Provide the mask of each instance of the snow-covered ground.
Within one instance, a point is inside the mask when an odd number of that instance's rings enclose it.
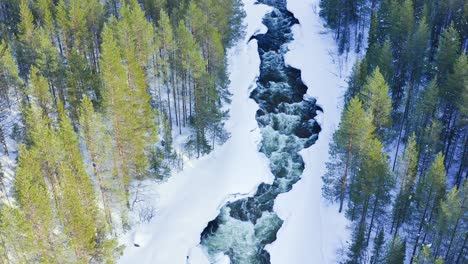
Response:
[[[312,263],[336,263],[337,251],[344,246],[349,235],[346,229],[347,221],[343,214],[339,214],[337,206],[330,206],[321,196],[322,176],[326,169],[325,165],[328,155],[328,147],[334,131],[339,123],[342,107],[342,99],[345,89],[345,78],[349,69],[339,69],[338,58],[332,56],[336,50],[336,46],[331,34],[322,34],[327,31],[323,26],[323,21],[319,18],[318,9],[319,0],[288,0],[288,10],[293,13],[300,23],[293,28],[295,40],[289,45],[290,50],[286,55],[286,62],[292,66],[302,70],[302,79],[308,87],[308,95],[317,98],[317,104],[324,108],[324,113],[317,116],[322,128],[318,141],[309,148],[301,152],[305,162],[305,169],[301,181],[295,184],[291,191],[278,197],[275,203],[275,210],[285,222],[279,232],[277,240],[266,248],[271,253],[271,260],[272,264],[303,263],[307,260]]]
[[[123,241],[127,247],[119,263],[194,264],[209,263],[198,245],[200,241],[200,235],[207,224],[219,214],[219,210],[228,200],[251,194],[261,182],[272,180],[267,158],[257,151],[260,140],[260,132],[254,115],[259,106],[248,97],[258,75],[260,62],[255,39],[248,44],[248,40],[252,34],[267,30],[262,24],[262,18],[270,9],[263,5],[254,5],[255,0],[245,0],[247,32],[245,39],[229,51],[230,91],[234,94],[230,110],[231,116],[226,126],[232,136],[226,143],[207,156],[186,162],[184,170],[172,176],[166,183],[154,186],[151,190],[157,197],[152,204],[158,211],[152,222],[135,227]],[[275,211],[285,221],[278,234],[278,239],[266,248],[271,254],[271,262],[275,264],[328,263],[336,263],[337,250],[344,246],[349,235],[346,229],[347,222],[343,214],[337,214],[338,208],[325,202],[321,195],[322,177],[325,170],[325,162],[328,156],[328,145],[333,133],[339,122],[341,110],[341,100],[345,87],[344,80],[353,61],[343,70],[337,58],[332,56],[336,49],[336,45],[330,34],[322,34],[326,31],[318,15],[318,0],[288,0],[288,8],[301,23],[293,28],[295,40],[289,45],[291,51],[287,53],[286,60],[292,66],[302,70],[302,79],[308,87],[308,95],[317,98],[317,102],[324,110],[324,114],[319,114],[318,119],[323,129],[316,144],[302,152],[306,167],[302,178],[290,192],[279,196],[275,203]],[[225,256],[220,263],[230,263]]]
[[[262,24],[262,17],[270,10],[262,5],[254,5],[255,0],[244,0],[247,14],[246,22],[247,26],[245,39],[239,42],[237,46],[230,50],[229,59],[229,69],[231,82],[230,90],[233,94],[230,110],[230,118],[226,126],[232,136],[227,142],[209,155],[190,162],[185,162],[185,168],[182,172],[172,176],[166,183],[154,187],[154,191],[157,195],[154,205],[157,209],[157,213],[153,221],[148,224],[137,226],[125,239],[126,249],[119,263],[187,264],[186,256],[200,243],[200,235],[207,224],[219,214],[219,208],[232,198],[250,194],[262,181],[270,181],[272,177],[268,165],[268,161],[258,150],[258,145],[260,138],[260,132],[254,115],[259,106],[252,100],[248,98],[259,71],[259,58],[255,39],[247,44],[249,37],[255,33],[263,32],[267,29]],[[133,243],[137,244],[141,247],[135,247]],[[192,255],[201,255],[196,253]]]

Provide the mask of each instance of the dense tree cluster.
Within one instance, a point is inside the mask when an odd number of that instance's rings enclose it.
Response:
[[[324,179],[323,194],[328,200],[340,202],[340,211],[346,209],[346,215],[352,222],[352,242],[349,247],[345,263],[465,263],[468,257],[467,248],[468,213],[466,209],[468,157],[467,153],[468,143],[467,107],[468,101],[467,27],[468,22],[466,1],[400,0],[357,0],[351,1],[321,0],[321,14],[330,28],[334,30],[340,53],[364,51],[363,41],[368,34],[367,47],[362,58],[354,66],[345,96],[345,107],[341,120],[330,147],[330,160]]]
[[[222,126],[227,114],[222,109],[223,103],[229,102],[228,81],[226,70],[226,49],[232,46],[243,34],[242,20],[245,15],[240,0],[104,0],[6,0],[0,2],[0,150],[4,156],[17,157],[17,166],[12,186],[7,186],[3,167],[0,176],[0,263],[113,263],[120,252],[116,238],[117,233],[129,227],[128,210],[132,208],[131,194],[134,183],[142,180],[167,176],[172,161],[178,157],[172,146],[173,134],[185,132],[188,136],[184,151],[200,156],[210,152],[215,144],[225,141],[228,135]]]

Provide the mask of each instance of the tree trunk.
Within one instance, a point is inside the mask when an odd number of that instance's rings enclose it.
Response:
[[[465,136],[464,144],[464,148],[460,163],[459,169],[457,173],[456,180],[456,185],[459,190],[462,180],[463,172],[466,165],[466,163],[465,163],[468,147],[468,136]]]
[[[413,263],[416,252],[417,249],[420,236],[420,234],[424,225],[424,222],[431,198],[432,194],[432,185],[431,188],[428,199],[427,199],[421,219],[418,230],[418,233],[416,234],[416,238],[414,246],[412,252],[411,256],[410,263],[411,264]]]
[[[187,74],[185,70],[183,74],[182,91],[182,103],[183,101],[182,107],[183,119],[182,117],[183,123],[184,128],[186,126],[187,112],[186,100],[187,100],[186,92],[187,82],[186,76]]]
[[[106,191],[104,187],[104,182],[101,174],[98,172],[99,170],[96,163],[94,157],[93,162],[93,169],[95,177],[97,177],[98,181],[99,188],[101,193],[101,197],[103,202],[105,216],[111,231],[112,233],[113,229],[113,225],[111,211],[109,207],[108,199],[107,196]]]
[[[460,261],[465,254],[464,251],[465,253],[465,247],[468,236],[468,233],[465,234],[465,238],[464,240],[461,248],[456,261],[456,264],[460,263]]]
[[[9,153],[6,140],[3,128],[0,125],[0,138],[1,144],[3,145],[4,153],[7,155],[5,156],[9,156]]]
[[[393,164],[392,169],[392,171],[395,171],[397,160],[400,144],[402,137],[403,132],[408,116],[411,100],[413,88],[413,81],[410,86],[409,86],[407,98],[405,106],[404,113],[402,120],[400,124],[399,134],[397,142],[397,146],[396,150]]]
[[[175,70],[174,68],[176,67],[171,67],[171,78],[172,84],[173,100],[174,112],[175,118],[175,122],[176,126],[179,126],[179,120],[177,103],[176,92],[177,87],[176,86]]]
[[[445,260],[447,260],[454,240],[457,232],[456,233],[459,223],[460,219],[462,216],[464,212],[465,204],[465,199],[467,195],[465,193],[464,196],[461,206],[459,214],[457,215],[457,219],[455,225],[455,226],[452,231],[449,244],[447,250],[445,257]]]
[[[366,245],[370,244],[369,243],[371,233],[373,226],[373,224],[377,207],[379,199],[378,200],[378,195],[375,199],[375,200],[371,217],[371,220],[368,232],[367,237]]]
[[[169,123],[172,130],[172,121],[171,106],[170,93],[170,89],[168,85],[167,87],[167,93],[168,107],[169,119]]]
[[[342,212],[345,195],[347,187],[348,170],[350,161],[350,157],[352,148],[352,139],[350,139],[349,143],[348,141],[347,155],[345,169],[343,177],[343,180],[340,192],[340,200],[339,213],[341,213]]]

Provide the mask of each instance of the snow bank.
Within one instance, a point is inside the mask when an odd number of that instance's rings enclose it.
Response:
[[[259,60],[256,41],[252,41],[247,44],[249,37],[257,32],[265,32],[266,28],[262,24],[262,18],[270,9],[262,5],[254,5],[255,0],[244,0],[247,15],[246,22],[247,26],[245,39],[229,51],[230,90],[233,94],[229,120],[226,125],[232,136],[224,145],[218,148],[209,155],[193,161],[181,172],[171,177],[166,183],[154,186],[153,191],[159,198],[152,202],[158,211],[151,223],[137,226],[125,239],[126,250],[118,263],[140,263],[167,264],[204,263],[205,259],[200,249],[195,247],[200,243],[200,234],[209,222],[217,216],[221,207],[229,200],[250,194],[262,182],[271,180],[272,176],[268,167],[268,162],[264,156],[258,152],[258,145],[260,138],[260,132],[255,117],[258,106],[253,100],[249,99],[250,90],[253,86],[259,70]],[[190,254],[190,259],[186,256]]]
[[[275,264],[296,263],[337,263],[337,251],[343,247],[349,236],[349,232],[346,228],[348,223],[343,214],[339,214],[337,206],[328,204],[321,195],[322,177],[325,171],[325,165],[328,155],[328,147],[334,131],[339,123],[341,112],[342,99],[346,85],[344,78],[340,77],[340,61],[332,56],[336,50],[336,45],[330,34],[322,34],[327,31],[323,26],[323,21],[319,18],[318,11],[319,0],[288,0],[288,8],[301,23],[293,28],[295,40],[289,44],[290,51],[286,55],[286,62],[294,67],[302,70],[302,79],[308,87],[308,95],[317,99],[317,104],[323,108],[325,112],[317,117],[321,125],[322,130],[316,143],[301,153],[305,162],[305,169],[301,181],[296,184],[291,191],[278,197],[275,203],[275,210],[285,222],[279,231],[277,240],[266,248],[271,253],[271,263]],[[345,77],[354,60],[350,59],[349,67],[343,71]]]

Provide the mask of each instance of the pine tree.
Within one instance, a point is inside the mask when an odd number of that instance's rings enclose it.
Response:
[[[69,108],[72,119],[75,123],[78,119],[78,111],[81,100],[86,96],[92,97],[98,105],[102,102],[101,85],[101,81],[97,73],[93,71],[92,67],[85,58],[75,51],[71,51],[68,56],[69,62],[69,67],[66,71],[66,80],[68,88],[67,93],[67,101],[70,106]]]
[[[377,263],[381,263],[383,258],[383,247],[385,242],[385,238],[384,229],[382,228],[381,227],[377,233],[377,235],[374,240],[374,245],[372,253],[372,255],[370,263],[372,264]]]
[[[75,176],[71,168],[66,165],[62,165],[59,169],[61,176],[60,189],[61,187],[62,196],[60,200],[61,206],[60,214],[65,224],[64,232],[70,238],[70,246],[74,251],[79,263],[88,263],[91,255],[95,253],[96,233],[96,212],[95,208],[90,207],[84,196],[82,196],[83,188],[81,184]]]
[[[398,234],[399,229],[408,219],[408,212],[410,208],[411,202],[411,198],[413,194],[416,181],[418,162],[419,160],[415,134],[413,134],[408,140],[403,158],[398,173],[400,177],[400,188],[393,207],[392,225],[391,232],[394,232],[394,237]]]
[[[33,66],[31,69],[30,79],[31,81],[31,89],[30,93],[35,99],[38,105],[42,109],[44,116],[50,114],[54,105],[52,100],[47,81],[39,72],[37,68]]]
[[[122,52],[119,47],[118,42],[110,27],[119,26],[114,19],[110,24],[105,26],[103,33],[102,55],[101,60],[102,79],[104,84],[104,105],[112,123],[114,139],[119,162],[116,166],[119,170],[118,174],[126,196],[128,201],[130,180],[135,179],[142,179],[147,176],[149,163],[148,162],[149,149],[156,141],[156,127],[154,121],[154,114],[149,104],[150,99],[146,89],[143,70],[131,56],[125,65],[123,63]]]
[[[193,61],[201,56],[199,53],[200,50],[193,36],[185,24],[185,22],[181,20],[178,25],[176,33],[177,39],[177,62],[180,63],[179,67],[182,81],[182,87],[181,91],[182,97],[182,114],[181,119],[184,127],[188,123],[188,119],[191,114],[192,104],[191,96],[192,92],[189,80],[192,78],[193,72]]]
[[[383,145],[377,138],[371,138],[364,141],[362,160],[357,169],[358,171],[356,177],[351,181],[350,188],[350,199],[347,214],[351,220],[356,220],[364,227],[366,231],[364,240],[366,247],[369,243],[371,234],[375,223],[381,219],[385,213],[385,207],[390,201],[390,192],[393,187],[394,181],[389,171],[389,167],[387,158],[383,151]]]
[[[41,73],[47,80],[52,95],[55,103],[59,99],[63,101],[65,100],[65,89],[64,84],[65,80],[64,76],[65,74],[63,65],[57,49],[51,42],[51,33],[42,28],[40,28],[35,31],[35,52],[36,56],[35,60],[35,64]]]
[[[66,114],[63,106],[59,105],[59,118],[60,122],[59,133],[64,154],[59,170],[62,176],[61,184],[61,188],[63,203],[64,215],[66,223],[65,228],[68,232],[77,256],[80,260],[87,261],[94,252],[96,236],[96,223],[99,222],[93,187],[90,178],[87,174],[84,167],[83,159],[80,152],[78,138],[74,131],[69,119]]]
[[[69,27],[70,27],[67,7],[64,0],[59,0],[55,8],[55,16],[56,32],[57,44],[59,48],[60,53],[62,56],[67,52],[66,47],[67,42],[69,42],[68,38],[70,37],[69,34]]]
[[[412,35],[409,41],[407,50],[406,59],[410,65],[408,70],[410,83],[409,85],[410,89],[408,92],[412,94],[407,94],[407,98],[413,96],[414,91],[414,86],[419,84],[421,76],[424,71],[425,63],[425,58],[427,54],[427,47],[429,43],[429,30],[427,22],[424,16],[419,22],[415,31]]]
[[[8,43],[0,43],[0,89],[1,99],[5,100],[9,108],[11,105],[11,99],[12,95],[19,96],[23,95],[20,89],[22,82],[19,76],[19,71],[13,56],[12,55],[12,50]]]
[[[111,154],[108,148],[111,144],[110,139],[106,134],[105,128],[100,113],[95,112],[91,101],[87,96],[82,101],[80,108],[79,125],[80,123],[80,131],[90,157],[92,164],[91,164],[94,176],[97,180],[97,184],[99,188],[104,209],[104,212],[109,229],[113,229],[112,215],[110,207],[111,196],[112,194],[113,181],[109,174],[112,169],[109,165],[111,158]]]
[[[59,244],[56,244],[53,239],[52,232],[54,226],[53,209],[51,205],[50,196],[47,185],[42,176],[39,152],[34,150],[30,151],[23,146],[20,146],[20,153],[15,181],[15,189],[16,197],[22,212],[24,212],[26,220],[31,224],[34,234],[34,247],[32,250],[36,258],[44,262],[57,262],[61,249]]]
[[[52,11],[54,6],[52,0],[39,0],[35,3],[36,5],[36,10],[40,19],[39,19],[43,28],[47,31],[51,33],[53,32],[54,28],[53,15],[51,11],[51,9]]]
[[[140,67],[147,67],[154,50],[155,31],[153,27],[146,19],[143,11],[136,0],[132,0],[123,6],[120,12],[121,16],[119,23],[120,30],[119,35],[119,43],[128,60],[133,56]],[[128,52],[134,53],[134,55],[128,54]]]
[[[33,232],[32,225],[26,221],[25,215],[22,211],[10,204],[0,204],[0,256],[5,259],[7,263],[30,263],[33,257],[37,256],[36,248],[37,244],[34,243],[35,235]]]
[[[406,128],[412,131],[415,131],[417,135],[421,135],[422,129],[427,126],[436,113],[438,105],[439,97],[438,99],[439,89],[437,85],[437,80],[434,79],[421,91],[417,99],[415,109],[410,115],[411,120],[407,123],[413,126]]]
[[[103,95],[105,108],[112,123],[113,131],[117,149],[116,153],[120,159],[117,165],[119,170],[118,174],[123,188],[128,196],[130,179],[130,159],[127,147],[131,130],[129,126],[131,123],[128,116],[131,111],[126,100],[129,96],[130,91],[127,86],[126,73],[125,69],[121,62],[122,61],[119,48],[111,30],[107,24],[104,28],[102,36],[103,41],[102,46],[101,68],[104,87]]]
[[[456,59],[459,55],[460,40],[459,35],[452,23],[441,35],[439,41],[438,47],[438,51],[436,55],[436,62],[437,70],[439,85],[442,86],[446,81],[448,74],[453,70],[453,66]]]
[[[34,22],[34,18],[32,13],[29,7],[27,0],[21,0],[20,5],[20,23],[18,26],[18,38],[19,42],[18,55],[18,62],[20,69],[21,74],[22,78],[27,77],[30,67],[34,62],[35,56],[33,47],[31,46],[34,42],[34,33],[36,29]]]
[[[92,65],[97,64],[97,59],[94,53],[97,46],[97,36],[103,22],[103,9],[98,0],[70,0],[68,4],[69,28],[69,32],[73,36],[66,38],[69,41],[68,46],[69,49],[73,48],[76,49],[84,56],[92,59]]]
[[[408,69],[408,62],[405,58],[405,51],[408,46],[408,42],[413,31],[414,25],[414,19],[413,0],[407,0],[401,1],[397,0],[392,0],[390,11],[390,19],[391,23],[390,32],[390,38],[392,42],[392,47],[394,50],[394,60],[396,61],[394,69],[394,77],[392,81],[392,95],[393,103],[398,106],[403,96],[403,87],[405,87],[406,79],[406,73]]]
[[[423,246],[418,255],[417,260],[416,258],[414,264],[444,264],[444,262],[442,258],[435,258],[431,253],[431,247],[430,247],[426,245],[424,246]]]
[[[443,154],[439,153],[436,157],[429,170],[424,177],[422,177],[416,187],[415,200],[414,217],[416,230],[415,231],[415,240],[411,256],[411,262],[413,261],[421,239],[423,244],[427,234],[427,226],[431,224],[434,218],[434,214],[438,209],[439,205],[445,194],[445,185],[446,177]]]
[[[354,97],[358,95],[363,88],[365,84],[367,76],[368,76],[368,65],[367,60],[368,59],[364,58],[361,60],[359,60],[354,64],[350,78],[348,81],[348,88],[345,93],[344,100],[346,105],[353,97]]]
[[[381,138],[385,138],[385,133],[384,129],[389,127],[391,123],[391,115],[392,103],[388,94],[389,92],[389,88],[384,78],[380,72],[378,66],[371,75],[367,79],[366,83],[360,93],[359,97],[364,103],[364,108],[372,117],[372,124],[376,127],[376,131]]]
[[[453,143],[457,139],[457,135],[456,131],[460,129],[463,124],[460,124],[460,111],[466,103],[462,94],[466,92],[468,85],[467,77],[468,75],[468,60],[466,55],[464,53],[456,59],[453,68],[453,72],[448,73],[446,85],[442,86],[441,85],[440,94],[444,108],[444,115],[442,119],[445,124],[444,139],[445,149],[444,154],[447,158],[446,163],[449,167],[457,146]]]
[[[404,263],[405,259],[406,245],[406,241],[402,240],[399,236],[396,236],[392,241],[389,246],[389,248],[385,257],[384,263],[387,264],[397,264]]]
[[[367,53],[369,53],[372,48],[370,47],[373,47],[379,44],[380,37],[379,34],[378,29],[379,25],[378,16],[376,13],[373,13],[371,17],[369,29],[368,38],[368,49]]]
[[[373,127],[370,120],[365,113],[360,100],[355,97],[349,103],[343,114],[339,128],[334,134],[332,143],[330,145],[330,151],[331,161],[327,163],[327,172],[323,177],[324,185],[322,189],[324,195],[328,200],[340,202],[340,212],[342,211],[344,200],[348,194],[349,180],[355,173],[355,169],[360,160],[363,144],[371,135],[373,131]]]
[[[155,24],[159,21],[160,17],[160,10],[166,10],[167,2],[169,1],[165,0],[144,0],[143,3],[144,8],[146,12],[146,15],[151,18],[151,19]]]
[[[393,63],[392,50],[392,46],[391,41],[387,39],[383,44],[379,51],[379,53],[377,61],[377,65],[383,76],[386,81],[391,85],[393,81]]]
[[[352,236],[352,242],[349,249],[348,255],[348,259],[345,264],[358,264],[363,262],[365,258],[365,251],[366,247],[365,236],[365,225],[363,224],[359,224],[354,228]]]
[[[440,93],[442,100],[444,100],[447,105],[446,107],[451,109],[448,111],[453,111],[462,107],[466,102],[463,97],[463,93],[466,91],[467,83],[468,82],[466,76],[468,76],[468,58],[466,54],[461,54],[455,61],[453,68],[453,72],[450,72],[447,77],[447,85],[441,88]]]
[[[171,108],[171,88],[169,84],[170,78],[170,70],[171,65],[169,65],[171,57],[174,51],[174,43],[172,26],[171,26],[169,18],[165,11],[161,10],[160,18],[158,26],[158,36],[160,48],[159,54],[160,60],[158,67],[161,72],[162,78],[162,84],[166,87],[167,99],[167,111],[169,120],[172,127],[173,118]],[[176,87],[172,87],[173,89]]]
[[[421,174],[424,174],[429,167],[430,164],[437,153],[443,150],[443,145],[440,139],[442,132],[443,127],[441,122],[437,120],[432,119],[430,123],[424,128],[421,134],[419,145],[420,151]]]
[[[462,244],[466,234],[461,230],[466,230],[468,224],[462,219],[466,218],[466,214],[465,206],[467,197],[468,185],[465,181],[465,183],[462,190],[458,190],[456,186],[448,193],[445,199],[441,201],[440,210],[435,227],[435,255],[443,257],[447,263],[456,263],[458,253],[463,251]]]

